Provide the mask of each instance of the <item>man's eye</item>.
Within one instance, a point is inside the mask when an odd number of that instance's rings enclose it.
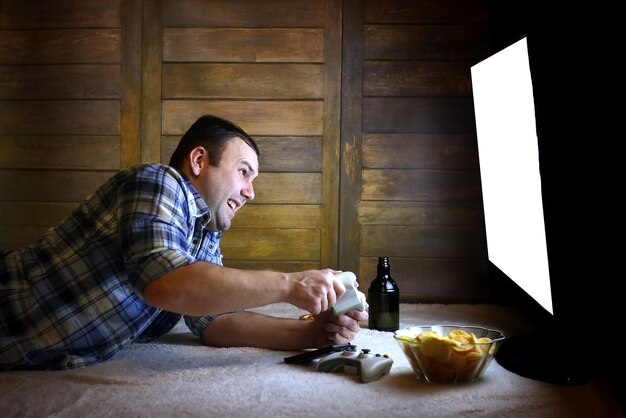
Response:
[[[248,174],[247,173],[247,170],[242,168],[243,169],[239,169],[240,173],[244,175]]]

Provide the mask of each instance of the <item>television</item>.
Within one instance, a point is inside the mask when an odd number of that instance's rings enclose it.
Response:
[[[545,118],[555,114],[548,112],[541,115],[537,112],[527,38],[525,36],[471,67],[471,74],[489,269],[494,292],[497,299],[521,309],[534,327],[533,333],[506,338],[496,357],[496,361],[505,368],[522,376],[557,384],[576,384],[588,381],[590,372],[580,360],[580,353],[572,349],[574,343],[568,304],[573,302],[562,286],[570,266],[564,265],[562,256],[566,244],[558,211],[562,202],[558,181],[562,179],[559,162],[553,151],[555,138],[548,135],[539,138],[536,115]]]

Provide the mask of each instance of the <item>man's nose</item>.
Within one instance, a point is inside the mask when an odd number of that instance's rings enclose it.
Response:
[[[247,182],[243,190],[242,191],[242,195],[249,201],[253,200],[255,196],[254,189],[251,181]]]

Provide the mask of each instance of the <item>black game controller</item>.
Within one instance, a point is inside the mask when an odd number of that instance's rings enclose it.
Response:
[[[307,351],[296,355],[284,358],[284,362],[290,364],[298,364],[307,363],[319,358],[323,357],[336,352],[342,352],[347,350],[356,349],[356,346],[349,344],[340,344],[336,345],[333,345],[319,349]]]

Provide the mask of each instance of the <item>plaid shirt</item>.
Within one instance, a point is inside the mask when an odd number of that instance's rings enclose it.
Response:
[[[43,368],[62,369],[84,366],[105,360],[133,341],[148,341],[166,333],[180,320],[181,315],[160,310],[145,303],[141,296],[145,286],[171,270],[201,260],[221,265],[219,242],[221,233],[203,230],[210,220],[209,208],[188,180],[172,167],[156,164],[134,166],[116,174],[87,199],[64,221],[32,245],[12,252],[0,259],[0,369],[27,368]],[[200,335],[203,329],[214,317],[186,317],[185,321],[194,334]]]

